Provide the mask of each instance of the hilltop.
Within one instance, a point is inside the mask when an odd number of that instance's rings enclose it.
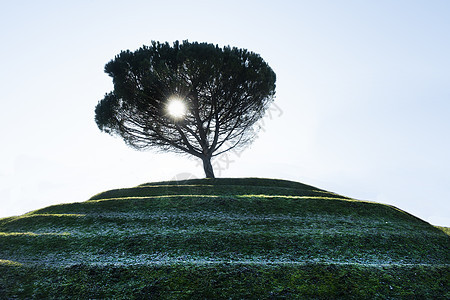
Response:
[[[213,298],[343,298],[401,298],[406,297],[449,298],[450,237],[448,229],[436,227],[395,207],[378,203],[353,199],[297,182],[269,179],[237,178],[233,179],[201,179],[172,182],[147,183],[136,187],[102,192],[84,202],[56,205],[37,210],[21,216],[0,219],[0,298],[62,298],[72,296],[84,298]]]

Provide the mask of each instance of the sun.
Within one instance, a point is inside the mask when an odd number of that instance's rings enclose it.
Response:
[[[186,113],[187,110],[185,102],[182,99],[174,97],[169,99],[166,108],[168,113],[172,118],[176,119],[180,119],[184,117]]]

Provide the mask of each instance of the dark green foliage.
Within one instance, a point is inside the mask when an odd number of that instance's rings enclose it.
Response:
[[[307,185],[286,181],[250,178],[246,179],[208,179],[179,182],[148,183],[135,188],[115,190],[100,193],[87,202],[50,206],[22,216],[0,219],[0,298],[109,298],[138,299],[148,298],[185,299],[193,298],[236,299],[246,298],[265,299],[337,299],[342,298],[365,299],[401,299],[410,297],[436,299],[448,297],[450,253],[450,240],[447,229],[435,227],[395,207],[351,199]]]
[[[106,95],[97,105],[95,111],[95,120],[100,130],[122,137],[127,144],[138,149],[150,148],[192,155],[203,161],[206,177],[213,179],[214,175],[210,161],[212,157],[234,148],[245,146],[254,138],[253,126],[264,114],[275,93],[275,74],[269,66],[258,54],[242,49],[227,47],[219,48],[216,44],[181,42],[176,41],[171,47],[168,43],[152,42],[151,46],[145,46],[135,51],[123,51],[105,66],[105,72],[113,78],[114,90]],[[180,99],[186,105],[186,111],[180,118],[175,118],[166,111],[172,98]]]

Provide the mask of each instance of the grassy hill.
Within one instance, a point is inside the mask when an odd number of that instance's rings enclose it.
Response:
[[[450,240],[448,228],[438,228],[395,207],[372,202],[355,200],[300,183],[280,180],[246,178],[242,179],[207,179],[143,184],[137,187],[107,191],[96,195],[86,202],[56,205],[37,210],[21,216],[0,219],[0,299],[18,298],[52,298],[179,299],[199,298],[204,299],[290,299],[294,298],[335,299],[343,298],[366,299],[400,299],[409,298],[450,299]]]

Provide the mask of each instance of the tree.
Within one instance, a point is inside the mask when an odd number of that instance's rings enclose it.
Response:
[[[192,155],[202,160],[206,177],[215,178],[210,159],[234,148],[246,146],[255,135],[254,125],[262,116],[275,95],[275,73],[259,55],[243,49],[224,47],[206,43],[174,42],[173,46],[153,41],[151,46],[144,46],[135,51],[123,51],[112,60],[105,65],[105,72],[113,78],[114,89],[97,104],[95,111],[95,120],[100,130],[122,137],[127,144],[137,149],[153,148]]]

